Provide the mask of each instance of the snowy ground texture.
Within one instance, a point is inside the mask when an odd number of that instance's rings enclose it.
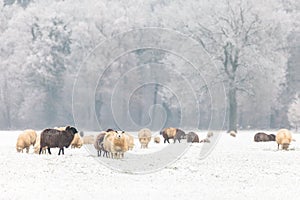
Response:
[[[0,150],[0,199],[144,199],[240,199],[299,199],[300,195],[300,134],[293,133],[293,137],[296,141],[292,142],[289,151],[278,151],[276,142],[257,143],[253,142],[253,136],[257,131],[240,131],[235,139],[223,132],[219,141],[210,155],[206,159],[201,159],[199,154],[203,144],[193,144],[179,160],[157,172],[137,175],[122,173],[112,170],[99,163],[94,155],[90,155],[88,148],[75,149],[65,149],[65,156],[57,156],[57,149],[52,150],[53,155],[36,155],[32,153],[32,148],[29,154],[17,153],[15,149],[16,138],[20,132],[16,131],[12,132],[1,131]],[[139,154],[138,146],[132,154]],[[151,144],[149,151],[153,150],[155,144]],[[270,130],[265,133],[275,133]],[[165,144],[158,144],[163,148]]]

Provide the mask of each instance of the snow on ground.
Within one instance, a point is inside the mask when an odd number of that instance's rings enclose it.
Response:
[[[200,154],[203,144],[193,144],[180,159],[159,171],[152,173],[134,175],[115,171],[99,163],[94,155],[90,155],[86,148],[76,149],[65,149],[65,156],[57,156],[58,149],[52,149],[52,155],[36,155],[32,153],[27,154],[17,153],[15,149],[15,144],[19,131],[0,131],[0,199],[120,199],[231,199],[299,199],[300,193],[300,134],[292,134],[296,141],[292,143],[289,151],[278,151],[276,142],[257,143],[253,142],[253,137],[256,131],[240,131],[235,139],[226,133],[222,133],[220,140],[208,158],[202,159]],[[166,144],[155,146],[152,142],[149,151],[154,149],[165,148]],[[138,143],[131,155],[139,154]]]

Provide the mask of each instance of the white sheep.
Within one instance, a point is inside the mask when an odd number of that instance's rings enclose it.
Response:
[[[283,150],[287,150],[291,141],[292,141],[292,136],[289,130],[285,129],[280,129],[277,133],[276,137],[276,141],[278,145],[278,149],[279,149],[279,145],[282,145],[282,148]]]
[[[138,133],[139,142],[141,143],[141,148],[148,148],[148,145],[151,140],[151,130],[147,128],[142,128],[144,129],[141,129]]]
[[[30,152],[29,151],[30,146],[32,145],[34,146],[36,142],[37,135],[35,131],[31,129],[26,129],[28,130],[25,130],[19,135],[17,140],[16,147],[17,152],[23,152],[23,149],[26,149],[26,153]]]

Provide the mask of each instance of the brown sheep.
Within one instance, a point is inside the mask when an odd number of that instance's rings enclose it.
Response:
[[[148,145],[151,140],[151,130],[147,128],[142,128],[144,129],[141,129],[138,133],[139,142],[141,143],[141,148],[148,148]]]
[[[164,138],[164,143],[169,142],[167,143],[171,143],[168,140],[173,138],[175,144],[177,138],[180,144],[181,139],[185,138],[185,133],[181,129],[170,127],[171,128],[166,128],[161,131],[160,133]]]
[[[79,135],[80,134],[75,134],[73,139],[71,143],[71,148],[81,148],[83,145],[83,141]]]
[[[58,155],[60,155],[61,151],[64,156],[64,147],[68,148],[70,145],[73,139],[75,134],[78,132],[76,128],[68,126],[64,129],[66,130],[61,131],[56,129],[47,129],[43,130],[41,134],[40,145],[40,149],[39,154],[41,154],[43,147],[48,147],[48,153],[51,154],[50,148],[54,148],[57,147],[59,148],[59,152]]]
[[[128,149],[128,146],[126,137],[124,133],[125,132],[111,131],[107,133],[104,138],[104,149],[111,154],[111,158],[117,158],[117,159],[122,157],[123,159],[124,155],[124,151],[125,153]]]
[[[280,129],[277,133],[276,137],[276,141],[278,145],[278,149],[279,149],[279,145],[282,145],[282,148],[283,150],[287,150],[291,141],[292,141],[292,136],[289,130],[285,129]]]
[[[36,142],[37,135],[35,131],[31,129],[26,129],[28,130],[25,130],[19,135],[17,140],[16,147],[17,152],[23,152],[23,149],[27,148],[26,149],[26,153],[29,153],[29,149],[32,144],[34,146]]]
[[[187,135],[187,142],[190,143],[199,143],[199,138],[197,134],[193,132],[189,132]]]

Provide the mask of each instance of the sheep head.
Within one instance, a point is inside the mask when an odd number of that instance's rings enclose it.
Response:
[[[68,131],[72,132],[74,134],[78,133],[77,129],[73,127],[67,126],[65,130]]]

